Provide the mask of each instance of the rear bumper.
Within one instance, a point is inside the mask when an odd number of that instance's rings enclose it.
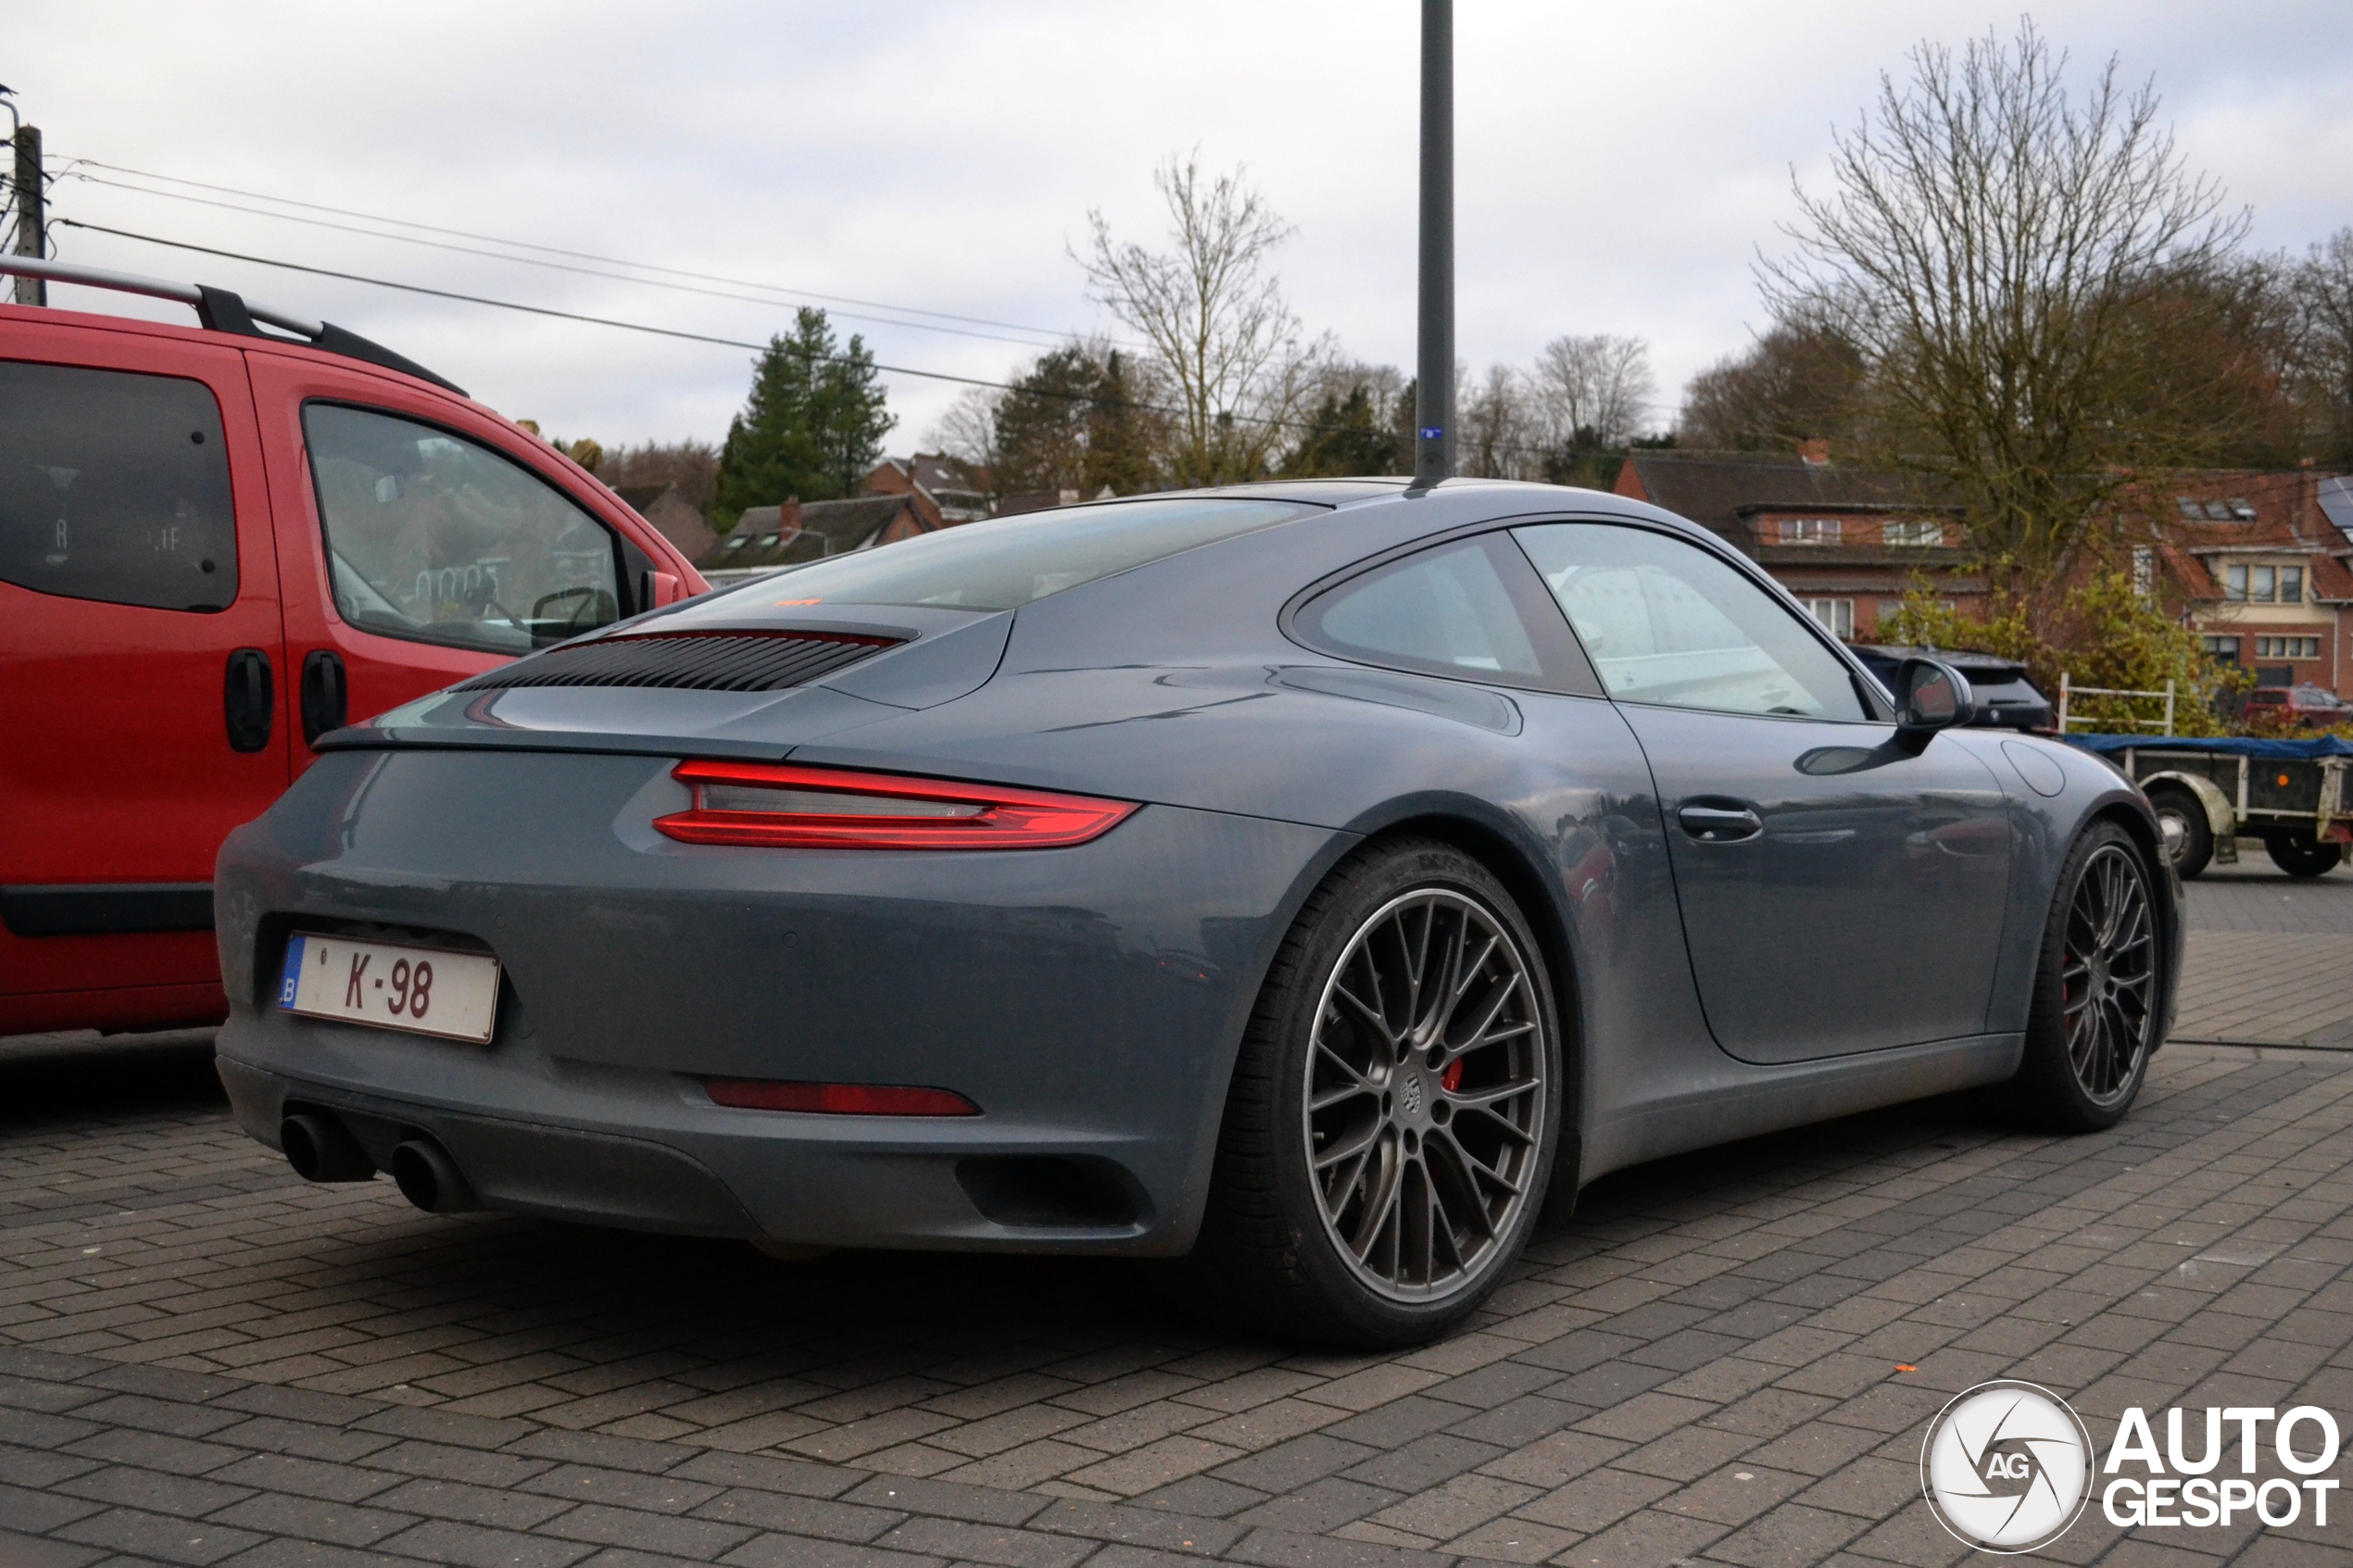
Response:
[[[715,849],[673,843],[645,827],[680,794],[661,759],[511,752],[331,754],[222,850],[216,904],[233,1015],[220,1035],[220,1068],[244,1127],[270,1145],[289,1104],[334,1111],[383,1166],[400,1137],[422,1134],[443,1145],[486,1206],[590,1223],[829,1246],[1164,1253],[1186,1250],[1197,1227],[1231,1062],[1265,966],[1304,894],[1349,840],[1327,830],[1151,806],[1093,844],[1053,851],[900,854]],[[484,945],[506,966],[497,1033],[487,1048],[296,1016],[262,1005],[289,931],[357,925]],[[837,1116],[736,1110],[711,1102],[704,1076],[911,1085],[955,1089],[983,1109],[965,1118]]]

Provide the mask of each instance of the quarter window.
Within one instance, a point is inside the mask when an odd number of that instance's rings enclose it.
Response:
[[[621,613],[615,540],[609,531],[549,485],[507,458],[440,429],[384,413],[320,402],[305,408],[305,429],[338,612],[351,626],[396,637],[512,655],[611,623]]]
[[[1806,624],[1730,565],[1693,546],[1648,529],[1565,522],[1514,531],[1570,621],[1610,696],[1621,700],[1731,712],[1860,721],[1867,717],[1847,669]]]
[[[1476,679],[1500,679],[1508,684],[1535,683],[1546,674],[1504,574],[1515,564],[1499,538],[1484,538],[1433,548],[1358,577],[1311,603],[1300,617],[1298,630],[1309,640],[1347,657]]]
[[[235,522],[221,419],[211,390],[190,379],[18,362],[0,362],[0,581],[58,596],[182,611],[211,612],[227,608],[238,595]]]

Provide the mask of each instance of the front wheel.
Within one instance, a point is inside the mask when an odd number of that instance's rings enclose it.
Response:
[[[2158,921],[2153,873],[2135,841],[2112,822],[2098,822],[2078,840],[2062,866],[2045,930],[2021,1065],[2015,1083],[2019,1109],[2029,1121],[2055,1131],[2089,1132],[2112,1127],[2128,1110],[2145,1080],[2166,987],[2166,950]]]
[[[2326,874],[2339,864],[2343,852],[2342,845],[2321,842],[2308,834],[2273,834],[2265,839],[2266,851],[2276,866],[2293,877],[2312,878]]]
[[[1471,1311],[1504,1278],[1543,1206],[1564,1095],[1553,997],[1532,934],[1508,894],[1478,862],[1441,843],[1408,842],[1358,851],[1335,871],[1300,915],[1269,974],[1234,1072],[1201,1240],[1190,1263],[1198,1295],[1229,1317],[1323,1342],[1377,1348],[1429,1339]]]

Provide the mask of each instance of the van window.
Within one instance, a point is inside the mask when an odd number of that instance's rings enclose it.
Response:
[[[203,383],[182,378],[0,360],[0,581],[58,596],[191,612],[214,612],[233,605],[238,593],[235,522],[221,419],[212,393]]]
[[[338,613],[355,628],[402,638],[511,655],[610,624],[621,614],[616,539],[603,525],[519,464],[480,445],[430,425],[368,409],[315,402],[304,409],[305,433]]]

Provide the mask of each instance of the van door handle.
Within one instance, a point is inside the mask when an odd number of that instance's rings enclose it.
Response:
[[[1731,843],[1757,836],[1763,832],[1762,818],[1753,808],[1732,803],[1718,804],[1692,803],[1681,806],[1677,812],[1678,822],[1687,834],[1702,843]]]
[[[236,753],[252,753],[263,750],[271,740],[274,702],[274,678],[268,655],[260,649],[240,648],[230,653],[224,675],[224,714],[229,743]]]
[[[314,747],[321,735],[347,723],[348,702],[346,667],[337,653],[329,649],[314,649],[305,657],[301,673],[301,714],[306,743]]]

